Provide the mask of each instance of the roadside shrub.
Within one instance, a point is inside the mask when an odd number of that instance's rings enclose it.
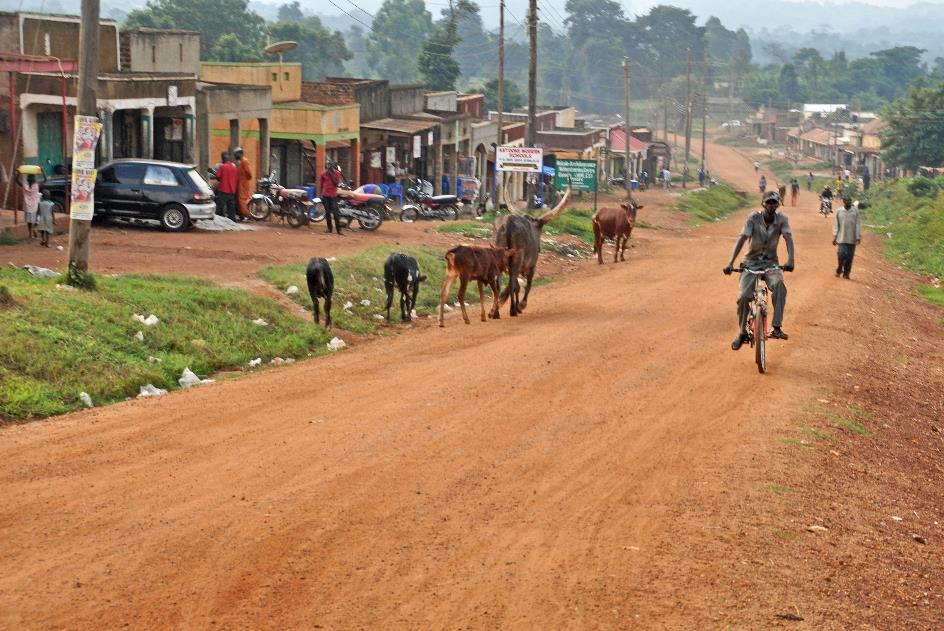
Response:
[[[931,198],[936,197],[940,190],[935,180],[924,176],[917,176],[910,181],[907,185],[908,192],[917,197]]]

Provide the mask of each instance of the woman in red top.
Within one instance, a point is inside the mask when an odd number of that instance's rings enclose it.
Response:
[[[337,187],[343,180],[340,170],[336,164],[328,162],[325,169],[320,176],[318,188],[320,192],[320,196],[326,212],[327,233],[331,233],[333,224],[338,235],[342,235],[339,219],[339,213],[337,197],[338,196]]]

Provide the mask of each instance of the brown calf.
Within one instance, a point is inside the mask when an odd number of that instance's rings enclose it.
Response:
[[[637,211],[644,207],[633,202],[622,202],[619,209],[609,208],[600,209],[593,215],[592,222],[594,234],[594,251],[597,255],[599,264],[603,264],[602,251],[605,239],[610,238],[615,240],[614,261],[620,260],[625,261],[625,249],[636,222]]]
[[[515,254],[515,249],[498,248],[478,246],[458,246],[449,250],[445,255],[447,269],[440,297],[439,314],[439,326],[444,327],[444,305],[452,283],[458,278],[460,282],[458,298],[465,324],[471,324],[465,306],[465,292],[469,280],[477,281],[479,292],[482,322],[487,321],[483,297],[483,282],[488,284],[493,294],[492,314],[494,318],[498,318],[498,302],[501,274],[508,270],[509,261]]]

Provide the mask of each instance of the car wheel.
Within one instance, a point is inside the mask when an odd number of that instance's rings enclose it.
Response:
[[[160,222],[163,229],[167,231],[176,232],[185,230],[190,226],[189,216],[185,208],[178,205],[170,205],[163,209],[160,216]]]
[[[54,214],[61,214],[65,213],[65,208],[62,202],[56,199],[52,200]]]

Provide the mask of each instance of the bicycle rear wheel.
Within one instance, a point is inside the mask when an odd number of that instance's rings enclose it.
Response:
[[[762,374],[766,372],[766,339],[767,335],[766,326],[766,316],[759,308],[755,308],[754,319],[755,360],[759,371]]]

